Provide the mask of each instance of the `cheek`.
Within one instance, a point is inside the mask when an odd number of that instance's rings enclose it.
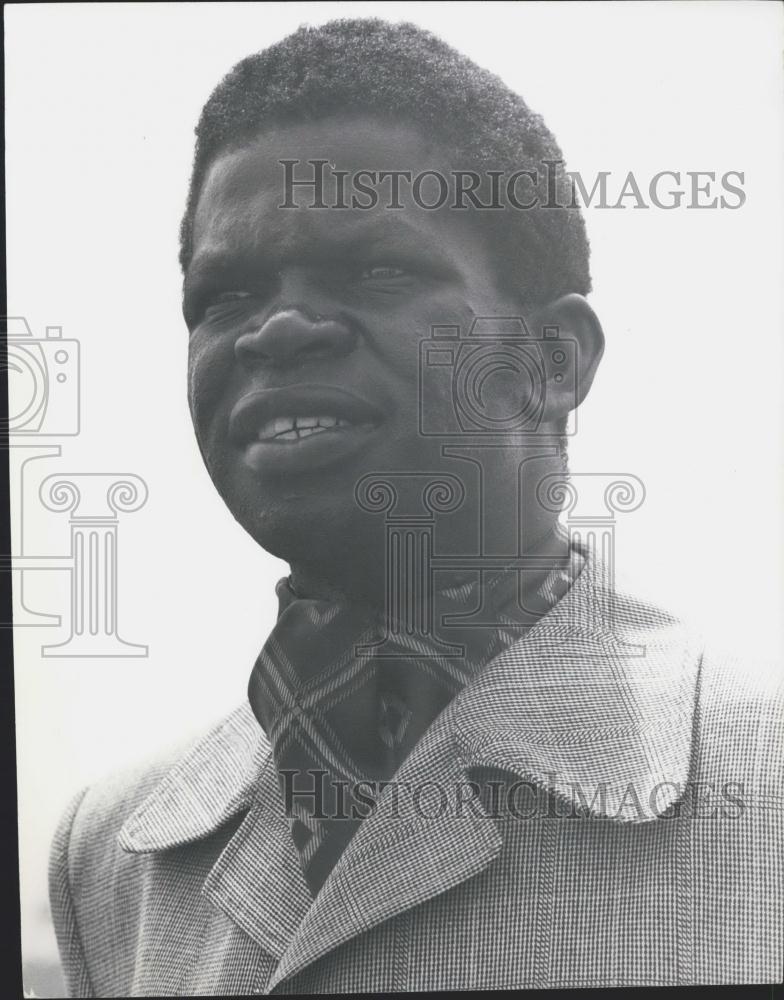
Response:
[[[230,383],[234,367],[234,355],[233,344],[222,338],[211,338],[195,333],[191,338],[189,346],[188,369],[188,398],[193,421],[197,428],[204,429],[219,409],[221,402]]]
[[[385,329],[381,329],[378,320],[374,323],[385,359],[385,363],[395,369],[413,391],[418,384],[424,344],[433,338],[435,329],[446,326],[459,328],[462,332],[470,329],[475,315],[474,310],[462,292],[447,290],[420,297],[398,309],[393,317],[386,318]]]

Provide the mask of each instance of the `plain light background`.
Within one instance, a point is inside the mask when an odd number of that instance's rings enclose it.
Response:
[[[148,659],[61,660],[41,658],[40,645],[65,638],[55,629],[16,630],[15,643],[23,934],[27,961],[49,960],[54,944],[46,913],[46,860],[54,825],[68,800],[84,784],[206,728],[244,699],[249,669],[275,618],[274,584],[286,567],[257,548],[226,512],[201,465],[186,406],[186,330],[181,317],[177,238],[192,154],[192,128],[211,89],[235,62],[307,23],[354,15],[416,21],[495,72],[542,114],[565,151],[568,166],[590,180],[599,170],[610,170],[612,191],[632,169],[644,186],[660,170],[744,171],[747,201],[740,210],[587,210],[595,292],[590,298],[604,325],[608,349],[569,450],[574,472],[633,472],[648,489],[644,506],[618,521],[618,565],[652,599],[691,618],[716,641],[753,659],[776,660],[781,651],[782,363],[782,17],[779,5],[762,3],[538,4],[209,4],[7,6],[7,203],[9,315],[25,315],[37,337],[51,324],[80,341],[82,353],[82,433],[62,442],[62,458],[40,461],[39,477],[54,472],[131,472],[144,477],[150,492],[146,507],[120,521],[119,623],[124,639],[150,645]],[[68,553],[67,516],[41,512],[34,486],[21,502],[32,529],[26,545],[36,555]],[[64,614],[68,604],[68,574],[51,572],[29,588],[28,601],[39,610]]]

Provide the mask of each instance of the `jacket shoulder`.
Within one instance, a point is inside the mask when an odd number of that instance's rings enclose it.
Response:
[[[112,915],[121,909],[127,916],[138,911],[143,884],[136,870],[146,862],[144,858],[124,853],[117,843],[118,834],[126,820],[160,782],[173,765],[195,741],[187,740],[160,755],[114,773],[77,793],[71,800],[57,826],[49,855],[49,896],[53,922],[69,996],[86,997],[100,995],[103,959],[107,955],[120,965],[124,961],[114,938]]]
[[[709,646],[703,652],[695,726],[696,769],[703,780],[740,782],[758,804],[781,804],[784,781],[784,758],[781,735],[784,725],[784,687],[781,668],[776,663],[747,661],[741,656],[716,650]]]
[[[70,821],[68,841],[70,874],[74,885],[78,885],[80,873],[88,866],[100,865],[106,856],[114,856],[117,851],[116,838],[127,819],[160,783],[176,762],[182,758],[197,741],[190,738],[165,752],[148,758],[134,765],[114,772],[81,791],[74,800],[61,821],[58,833],[61,840]]]

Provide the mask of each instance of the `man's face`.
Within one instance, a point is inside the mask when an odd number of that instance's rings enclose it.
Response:
[[[292,561],[327,543],[330,532],[345,535],[360,523],[353,487],[365,473],[398,470],[436,471],[444,466],[439,440],[419,434],[419,347],[434,325],[456,325],[467,332],[474,317],[519,314],[517,300],[499,290],[491,234],[475,210],[422,210],[402,194],[403,209],[390,209],[384,192],[376,209],[312,209],[313,190],[293,192],[301,207],[285,209],[283,158],[299,160],[294,176],[313,175],[307,160],[327,159],[333,171],[451,169],[448,157],[413,128],[366,118],[293,125],[262,134],[254,143],[216,159],[205,179],[195,214],[193,256],[185,278],[184,311],[190,332],[189,399],[199,444],[213,482],[237,519],[266,549]],[[440,398],[428,398],[429,412],[447,423],[453,403],[449,390]],[[334,203],[329,171],[326,202]]]

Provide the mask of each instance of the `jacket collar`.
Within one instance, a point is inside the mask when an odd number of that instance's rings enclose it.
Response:
[[[457,700],[453,735],[467,766],[501,767],[543,788],[572,809],[579,808],[600,817],[625,822],[643,822],[656,819],[680,799],[690,772],[694,709],[702,644],[681,622],[660,609],[623,594],[616,587],[610,567],[591,556],[567,595],[531,629],[525,639],[509,647],[486,667]]]
[[[211,835],[234,817],[250,808],[254,798],[254,789],[269,755],[269,744],[246,702],[195,744],[167,773],[153,791],[126,820],[118,835],[118,843],[123,850],[133,853],[145,853],[170,849]]]
[[[679,798],[689,774],[699,649],[679,622],[657,609],[617,593],[607,567],[587,553],[585,566],[567,595],[520,640],[487,665],[438,718],[397,774],[398,783],[435,783],[452,790],[477,767],[502,768],[548,792],[563,803],[618,822],[649,822]],[[382,795],[375,812],[363,822],[314,902],[311,897],[289,836],[267,741],[246,702],[181,760],[127,820],[118,837],[124,851],[143,853],[171,848],[209,836],[240,812],[248,813],[203,885],[205,894],[280,962],[269,988],[351,937],[461,882],[487,866],[503,849],[500,829],[477,805],[455,819],[452,802],[434,818],[423,817],[410,803]]]

